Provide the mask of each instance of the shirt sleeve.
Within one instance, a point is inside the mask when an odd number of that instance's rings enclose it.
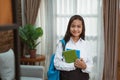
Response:
[[[82,70],[84,72],[88,73],[92,72],[93,66],[93,62],[91,57],[88,57],[85,61],[86,65],[87,65],[86,69]]]
[[[62,43],[60,41],[57,46],[54,60],[54,64],[56,68],[56,69],[64,71],[68,71],[75,70],[75,68],[74,63],[67,63],[65,62],[63,57],[62,54],[63,48],[62,47]]]
[[[89,46],[87,42],[85,45],[85,50],[86,48],[85,53],[87,53],[85,56],[84,60],[87,66],[86,69],[82,70],[84,72],[88,73],[92,72],[93,68],[93,60],[91,54],[90,56],[91,49],[90,48],[90,44]]]

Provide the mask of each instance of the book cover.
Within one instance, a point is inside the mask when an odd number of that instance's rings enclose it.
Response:
[[[80,50],[75,50],[76,52],[77,57],[80,59]],[[73,49],[68,49],[68,48],[65,50],[71,50]]]
[[[63,55],[64,57],[66,62],[69,63],[75,62],[75,61],[78,57],[77,58],[76,50],[66,50],[68,51],[63,51]]]
[[[76,54],[79,59],[80,59],[80,50],[76,50]]]

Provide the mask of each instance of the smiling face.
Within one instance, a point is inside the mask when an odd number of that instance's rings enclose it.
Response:
[[[70,28],[70,32],[73,38],[74,37],[79,38],[82,32],[83,24],[82,26],[82,21],[78,20],[80,19],[75,19],[71,24]]]
[[[77,40],[80,38],[84,40],[85,40],[85,25],[83,17],[79,15],[75,15],[71,17],[68,23],[67,29],[65,34],[64,38],[66,42],[70,40],[70,36],[71,37]]]

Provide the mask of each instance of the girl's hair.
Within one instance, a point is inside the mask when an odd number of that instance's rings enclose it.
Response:
[[[85,39],[85,27],[84,18],[83,20],[82,16],[78,15],[75,15],[71,17],[68,24],[66,33],[65,34],[64,39],[66,43],[71,39],[69,38],[73,35],[70,33],[70,27],[73,21],[77,19],[81,21],[82,21],[82,25],[83,29],[82,27],[82,32],[80,36],[78,37],[81,37],[84,41]]]

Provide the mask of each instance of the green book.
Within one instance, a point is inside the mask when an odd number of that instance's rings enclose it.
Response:
[[[63,51],[63,55],[65,59],[66,62],[69,63],[76,62],[74,61],[78,58],[76,54],[76,50],[66,50],[68,51]]]

